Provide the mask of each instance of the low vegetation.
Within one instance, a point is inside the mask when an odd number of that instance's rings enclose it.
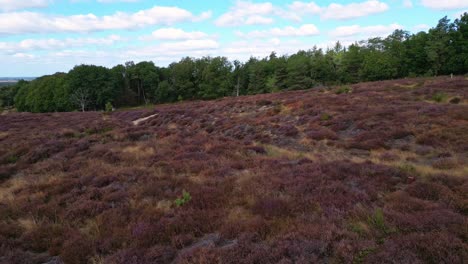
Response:
[[[9,112],[0,116],[0,263],[343,263],[466,263],[468,256],[467,232],[468,210],[468,81],[463,76],[393,80],[349,85],[350,91],[337,94],[339,87],[235,97],[212,101],[185,102],[154,107],[110,112],[84,112],[38,114]],[[436,103],[430,98],[437,93],[460,99],[457,105],[444,100]]]

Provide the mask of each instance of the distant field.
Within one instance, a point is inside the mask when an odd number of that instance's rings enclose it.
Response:
[[[468,255],[468,81],[465,77],[410,79],[357,84],[346,86],[156,106],[152,108],[120,111],[107,115],[101,112],[32,114],[11,112],[0,117],[0,263],[41,263],[51,261],[76,263],[466,263]],[[132,121],[151,116],[135,126]]]
[[[0,77],[0,87],[12,85],[16,83],[20,80],[23,80],[30,81],[36,78],[34,77]]]
[[[17,82],[15,81],[16,82],[11,81],[0,81],[0,87],[9,86],[9,85],[13,85]]]

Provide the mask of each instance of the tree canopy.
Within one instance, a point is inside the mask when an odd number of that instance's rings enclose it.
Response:
[[[317,86],[373,81],[416,76],[429,76],[453,74],[464,74],[468,72],[468,12],[452,22],[446,17],[440,19],[437,25],[426,32],[411,34],[407,31],[397,30],[385,38],[373,38],[353,44],[345,48],[338,42],[334,47],[325,50],[314,47],[307,51],[301,50],[294,54],[279,56],[273,52],[265,58],[251,58],[243,63],[237,61],[231,62],[225,57],[184,58],[165,67],[157,67],[153,62],[147,61],[135,63],[131,61],[116,66],[110,69],[93,65],[78,65],[68,72],[41,77],[29,82],[21,81],[14,85],[0,88],[0,106],[15,106],[18,111],[43,112],[80,110],[103,110],[107,102],[117,107],[134,106],[151,103],[163,103],[184,100],[213,99],[226,96],[265,93],[287,90],[307,89]]]

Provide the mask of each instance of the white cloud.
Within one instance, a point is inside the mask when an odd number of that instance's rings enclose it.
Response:
[[[273,51],[280,55],[286,55],[295,53],[300,50],[308,50],[314,47],[311,44],[303,41],[293,39],[287,40],[281,40],[277,38],[273,38],[269,39],[259,39],[251,41],[247,40],[239,41],[227,44],[227,45],[220,48],[219,53],[227,57],[232,60],[237,59],[243,61],[248,60],[251,56],[258,57],[266,57]],[[322,48],[332,47],[335,43],[318,43],[315,47]]]
[[[205,32],[197,31],[187,32],[181,29],[173,28],[162,28],[152,32],[152,34],[148,36],[143,36],[139,38],[142,40],[148,41],[155,40],[188,40],[208,38],[208,34],[204,33]]]
[[[310,2],[308,3],[304,2],[296,1],[289,5],[289,9],[294,12],[302,14],[319,14],[322,10],[323,9],[314,2]]]
[[[421,4],[426,7],[439,10],[450,10],[463,8],[467,8],[468,6],[468,1],[466,0],[421,0]]]
[[[369,1],[358,3],[353,3],[345,5],[337,4],[333,3],[326,7],[323,12],[321,16],[324,19],[330,19],[343,20],[356,18],[370,15],[380,13],[387,11],[389,7],[386,3],[380,2],[376,0],[369,0]]]
[[[204,11],[206,12],[202,12],[199,16],[193,18],[193,21],[196,22],[206,20],[211,18],[212,16],[212,11]]]
[[[0,42],[0,49],[2,53],[9,54],[21,54],[28,51],[50,50],[67,49],[86,46],[91,45],[95,46],[110,45],[123,41],[123,38],[117,35],[112,35],[102,38],[84,38],[50,39],[26,39],[19,42]]]
[[[17,58],[24,58],[31,59],[35,58],[35,56],[31,54],[23,53],[16,53],[12,55],[12,57]]]
[[[463,10],[465,11],[458,12],[453,15],[453,16],[455,19],[459,19],[464,13],[468,13],[468,10]]]
[[[227,12],[220,16],[214,23],[218,26],[260,25],[271,24],[275,21],[273,17],[279,17],[290,20],[296,21],[300,21],[304,15],[319,15],[323,19],[328,19],[343,20],[356,18],[366,16],[383,12],[388,10],[389,6],[385,3],[375,0],[370,0],[360,3],[352,3],[344,5],[333,3],[325,7],[321,7],[314,2],[306,2],[296,1],[284,7],[275,6],[271,2],[255,3],[247,1],[237,1],[233,7]]]
[[[301,37],[318,35],[320,33],[318,29],[315,25],[311,24],[305,24],[298,28],[293,27],[289,26],[282,28],[274,28],[267,30],[257,30],[246,33],[239,32],[235,33],[240,37],[247,38],[266,38],[289,37]]]
[[[326,19],[343,20],[356,18],[366,16],[383,12],[387,11],[389,8],[387,4],[376,0],[370,0],[365,2],[345,4],[345,5],[334,3],[324,7],[320,7],[319,5],[314,2],[304,2],[296,1],[288,6],[289,10],[294,13],[304,15],[320,15],[321,19]]]
[[[217,41],[210,39],[202,39],[198,40],[189,40],[178,42],[169,42],[171,43],[166,42],[159,45],[158,47],[166,52],[169,51],[183,52],[187,51],[208,50],[215,49],[219,48],[219,44]]]
[[[23,76],[27,72],[34,76],[38,76],[59,71],[66,72],[75,66],[83,63],[111,67],[123,62],[132,60],[136,62],[143,61],[153,61],[158,65],[165,66],[186,56],[202,57],[208,55],[219,55],[220,44],[217,41],[209,39],[202,39],[198,40],[174,41],[154,45],[144,46],[124,46],[110,50],[104,46],[98,47],[92,50],[84,49],[67,49],[55,51],[51,49],[37,54],[25,52],[20,52],[9,55],[4,55],[0,52],[0,60],[21,66],[20,70],[0,65],[0,72],[7,76]]]
[[[127,47],[121,52],[119,54],[120,61],[125,61],[132,60],[136,61],[151,60],[160,65],[168,64],[176,61],[183,57],[189,56],[200,57],[210,55],[216,55],[220,45],[217,41],[210,39],[199,39],[197,40],[192,40],[164,42],[157,45],[153,45],[142,47]]]
[[[139,0],[97,0],[97,2],[102,3],[109,3],[124,2],[130,3],[139,2]]]
[[[385,25],[365,26],[365,27],[358,25],[344,26],[338,27],[330,32],[330,36],[336,39],[342,39],[353,38],[361,40],[362,39],[372,37],[384,37],[392,33],[394,30],[404,28],[400,25],[396,24],[392,24],[390,25]]]
[[[77,15],[66,16],[50,15],[32,12],[24,12],[0,13],[0,35],[7,35],[27,33],[45,33],[68,32],[88,32],[108,30],[127,30],[141,28],[153,25],[170,25],[178,22],[191,21],[197,21],[208,18],[211,13],[209,12],[202,13],[199,17],[186,10],[176,7],[155,6],[152,8],[139,11],[135,13],[116,12],[112,15],[102,16],[97,16],[93,14]]]
[[[50,1],[48,0],[30,0],[26,1],[20,0],[22,1],[16,0],[0,0],[0,10],[5,11],[11,11],[29,8],[41,8],[46,7],[48,6]]]
[[[413,7],[413,3],[412,0],[403,0],[403,6],[407,8],[411,8]]]
[[[413,27],[413,29],[417,31],[426,31],[431,28],[430,27],[430,26],[426,24],[419,24]]]
[[[256,15],[255,16],[251,16],[246,18],[245,20],[245,24],[248,25],[263,25],[272,24],[274,21],[274,19],[267,17]]]
[[[262,3],[256,3],[244,1],[237,1],[235,5],[231,7],[229,11],[220,16],[214,23],[218,26],[235,26],[249,24],[249,25],[260,24],[269,24],[273,22],[273,19],[265,17],[272,14],[275,12],[275,8],[272,3],[268,2]]]

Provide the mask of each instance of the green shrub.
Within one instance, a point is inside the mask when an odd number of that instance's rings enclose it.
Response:
[[[341,87],[338,89],[337,89],[335,93],[338,94],[351,93],[352,91],[351,87],[347,86],[343,86]]]
[[[446,101],[448,96],[445,93],[439,92],[437,93],[436,93],[432,96],[432,100],[439,103],[442,102]]]
[[[108,112],[112,112],[113,110],[113,106],[111,102],[107,102],[105,106],[105,111]]]
[[[382,231],[382,232],[386,233],[387,228],[385,224],[385,221],[383,212],[381,208],[376,208],[371,216],[369,216],[368,221],[370,225],[371,225],[378,230]]]
[[[400,164],[399,168],[401,171],[410,175],[413,175],[417,173],[416,167],[414,165],[407,163],[405,163],[401,165]]]
[[[326,113],[322,113],[321,117],[319,118],[323,121],[327,121],[331,119],[332,117],[330,114]]]
[[[11,164],[16,163],[19,159],[19,157],[15,155],[10,155],[12,156],[7,157],[6,162]]]
[[[370,254],[376,251],[376,248],[365,248],[358,252],[356,256],[355,256],[353,260],[353,264],[364,263],[366,257]]]
[[[397,230],[388,226],[385,220],[384,214],[382,209],[380,208],[376,208],[373,213],[369,216],[368,217],[367,221],[369,225],[373,227],[378,233],[376,242],[380,244],[384,243],[384,241],[385,237],[391,234],[396,232]]]
[[[184,190],[183,191],[182,197],[176,199],[174,203],[175,203],[177,207],[183,206],[185,204],[191,200],[191,194]]]

